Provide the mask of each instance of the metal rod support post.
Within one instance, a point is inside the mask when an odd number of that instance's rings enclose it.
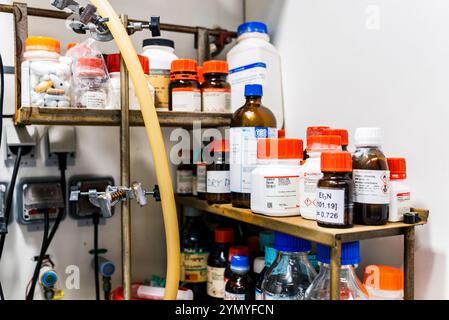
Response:
[[[340,279],[341,259],[342,243],[341,239],[336,239],[333,247],[331,247],[331,259],[330,263],[331,273],[330,278],[331,276],[330,283],[330,296],[331,300],[340,300]]]
[[[405,300],[414,300],[414,272],[415,238],[415,227],[410,227],[405,229],[404,234],[404,296]]]
[[[130,132],[129,109],[129,74],[123,59],[120,60],[120,70],[121,74],[120,78],[121,92],[121,114],[120,137],[120,161],[121,185],[130,186]],[[131,262],[131,205],[129,201],[123,201],[121,207],[122,248],[122,277],[125,300],[131,300],[131,283],[132,279]],[[124,25],[127,25],[128,19],[126,15],[121,15],[121,19]]]

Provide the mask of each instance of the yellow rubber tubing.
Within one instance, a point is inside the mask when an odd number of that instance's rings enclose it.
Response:
[[[100,15],[105,18],[109,18],[108,26],[121,53],[131,77],[138,100],[140,104],[146,131],[152,153],[155,171],[160,191],[166,238],[167,266],[165,296],[164,300],[176,300],[178,290],[180,273],[180,245],[177,212],[168,162],[163,137],[155,107],[149,90],[145,76],[130,38],[117,14],[107,0],[90,0],[97,8]]]

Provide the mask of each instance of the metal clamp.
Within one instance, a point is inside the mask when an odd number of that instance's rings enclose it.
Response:
[[[148,204],[147,196],[153,196],[156,201],[160,201],[160,195],[158,185],[155,186],[152,191],[147,191],[142,188],[142,184],[139,182],[134,182],[131,187],[112,186],[108,186],[104,192],[100,192],[94,189],[84,192],[76,191],[72,191],[70,195],[69,201],[78,201],[80,197],[88,197],[90,202],[95,206],[100,208],[102,213],[103,217],[108,218],[112,216],[112,208],[119,204],[120,202],[136,199],[137,203],[142,207]]]

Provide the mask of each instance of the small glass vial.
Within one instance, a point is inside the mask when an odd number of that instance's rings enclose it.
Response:
[[[275,234],[275,242],[274,247],[277,252],[277,256],[271,267],[266,273],[265,277],[262,284],[263,296],[263,300],[303,300],[305,292],[316,276],[316,272],[308,260],[308,253],[311,249],[311,242],[306,240],[277,232]]]
[[[207,191],[206,198],[209,204],[222,204],[231,202],[230,185],[230,175],[229,164],[227,161],[229,158],[229,140],[215,140],[210,145],[210,151],[213,155],[213,162],[207,165],[206,178],[207,176]]]
[[[201,86],[202,90],[202,107],[204,112],[231,112],[231,103],[230,99],[231,95],[231,86],[227,81],[228,69],[228,65],[226,61],[220,61],[206,61],[203,66],[202,71],[204,75],[204,82]]]
[[[250,208],[251,204],[251,172],[255,168],[257,161],[257,153],[255,151],[257,147],[257,139],[264,138],[277,138],[276,119],[273,113],[266,107],[262,105],[263,89],[261,85],[246,85],[245,90],[246,104],[233,113],[231,121],[230,138],[230,150],[231,192],[232,203],[233,207]]]
[[[176,173],[176,194],[183,196],[191,196],[193,191],[193,167],[191,163],[190,154],[190,150],[181,150],[180,153],[181,160],[181,164],[178,165]]]
[[[249,258],[245,256],[233,256],[231,262],[231,269],[232,273],[229,280],[226,284],[225,289],[224,300],[252,300],[253,296],[251,288],[251,282],[248,274],[249,272]]]
[[[317,204],[317,222],[319,226],[333,228],[351,228],[353,224],[353,181],[351,176],[352,168],[352,160],[350,152],[324,152],[321,156],[321,170],[323,174],[323,178],[318,181],[318,185],[316,198]]]
[[[380,148],[382,139],[380,128],[373,127],[357,128],[355,135],[355,143],[356,149],[353,155],[354,202],[354,221],[356,224],[371,225],[382,225],[387,223],[389,214],[390,192],[390,174],[386,158]]]
[[[197,112],[201,111],[201,91],[197,73],[197,65],[196,61],[188,59],[178,59],[180,60],[175,60],[171,63],[171,67],[169,97],[169,110],[174,111],[193,112]]]
[[[342,243],[340,278],[340,300],[368,300],[368,293],[356,275],[355,269],[360,261],[359,242]],[[330,263],[330,248],[317,243],[317,256],[320,266],[320,270],[318,275],[307,290],[305,296],[305,300],[330,300],[330,276],[331,272]]]
[[[211,251],[208,258],[207,269],[207,275],[208,279],[207,286],[207,295],[213,299],[223,299],[225,286],[224,275],[228,262],[229,248],[234,240],[233,228],[217,228],[215,231],[215,247]]]
[[[80,57],[76,63],[76,69],[74,73],[74,85],[75,107],[80,108],[104,108],[106,107],[108,92],[107,83],[109,78],[105,71],[105,64],[103,58],[97,57]]]
[[[344,129],[326,129],[323,131],[323,135],[337,135],[341,137],[342,152],[343,151],[348,151],[349,139],[349,137],[348,130]]]
[[[257,156],[257,166],[252,172],[251,178],[252,182],[251,187],[251,209],[253,212],[270,216],[291,216],[300,215],[299,204],[300,199],[299,192],[300,162],[303,156],[303,144],[301,139],[283,139],[261,139],[258,141]]]
[[[307,152],[309,157],[300,168],[299,194],[300,196],[300,213],[303,218],[311,220],[316,220],[316,193],[318,181],[323,177],[321,170],[321,153],[326,152],[341,151],[341,138],[338,136],[309,136],[308,141]]]
[[[389,217],[388,221],[395,222],[402,221],[405,213],[410,212],[411,208],[411,195],[410,188],[406,181],[407,177],[406,168],[406,158],[388,158],[387,161],[390,172],[391,190],[391,194],[389,210]]]

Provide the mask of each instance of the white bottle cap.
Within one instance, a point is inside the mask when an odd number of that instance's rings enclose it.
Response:
[[[263,257],[256,257],[253,263],[253,269],[254,273],[259,274],[260,274],[263,269],[265,266],[265,258]]]
[[[382,142],[382,133],[380,128],[376,127],[365,127],[361,128],[357,128],[355,134],[355,139],[354,139],[356,148],[357,147],[366,146],[377,146],[377,147],[381,146]]]

